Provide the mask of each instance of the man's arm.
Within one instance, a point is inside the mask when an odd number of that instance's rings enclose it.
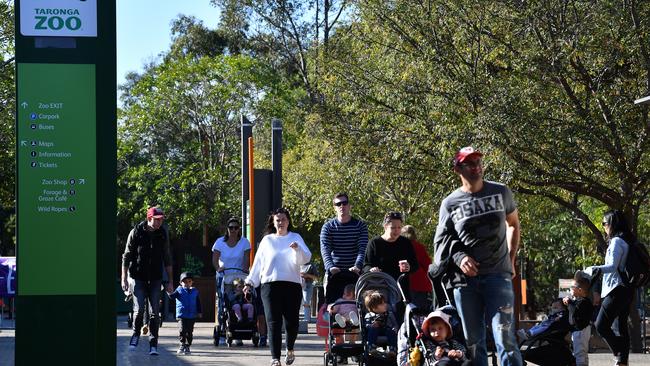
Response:
[[[369,241],[368,234],[367,224],[359,219],[359,233],[357,242],[357,246],[358,250],[357,257],[355,262],[355,266],[360,269],[363,268],[368,241]]]
[[[518,215],[518,211],[516,208],[514,211],[506,215],[507,235],[507,241],[509,253],[513,271],[513,279],[516,274],[516,257],[520,241],[520,224]]]
[[[123,291],[127,291],[129,287],[128,282],[128,268],[133,258],[132,258],[135,252],[133,246],[133,238],[135,229],[132,229],[128,235],[126,243],[124,252],[122,258],[122,267],[121,280],[121,284]]]
[[[330,238],[329,237],[329,221],[324,224],[321,230],[320,235],[320,243],[321,255],[325,269],[325,275],[328,276],[330,268],[334,266],[333,260],[331,256],[331,251],[332,251]]]

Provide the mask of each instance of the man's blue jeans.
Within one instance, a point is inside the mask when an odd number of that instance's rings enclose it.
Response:
[[[454,293],[455,302],[461,318],[469,352],[474,351],[473,366],[488,366],[486,340],[486,321],[490,322],[501,366],[522,366],[522,358],[514,334],[514,297],[510,273],[493,274],[481,275],[473,277],[467,277],[467,286],[455,288]]]
[[[310,281],[305,283],[302,289],[303,299],[302,303],[303,309],[303,319],[307,321],[307,322],[311,322],[311,301],[313,293],[313,283],[314,282]]]
[[[143,318],[145,306],[150,306],[150,320],[149,324],[150,344],[152,346],[157,346],[158,336],[158,330],[160,322],[159,309],[161,290],[161,280],[146,281],[136,280],[135,279],[133,308],[134,312],[134,318],[133,329],[134,335],[140,335],[141,329],[143,325]]]

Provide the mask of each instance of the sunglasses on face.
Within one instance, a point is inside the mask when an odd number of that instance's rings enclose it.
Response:
[[[237,226],[229,226],[228,229],[231,230],[237,230],[241,227]]]
[[[348,201],[337,201],[339,202],[334,202],[334,206],[335,206],[339,207],[348,205]]]
[[[473,168],[482,166],[482,161],[478,160],[480,161],[471,161],[464,163],[462,163],[458,164],[459,167],[464,168]]]

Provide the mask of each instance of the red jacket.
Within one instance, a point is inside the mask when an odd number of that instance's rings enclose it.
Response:
[[[418,263],[419,269],[410,275],[410,290],[418,292],[432,292],[432,286],[427,274],[429,266],[432,262],[430,257],[424,245],[417,241],[411,241]]]

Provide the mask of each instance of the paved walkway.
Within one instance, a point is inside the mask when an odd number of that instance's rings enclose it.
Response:
[[[177,345],[177,329],[175,323],[168,322],[160,329],[159,356],[149,356],[147,342],[144,336],[139,347],[136,351],[129,351],[127,346],[131,332],[126,326],[126,317],[117,317],[117,365],[122,366],[135,365],[142,366],[155,365],[159,366],[176,365],[182,366],[191,365],[214,366],[218,365],[241,366],[265,366],[269,364],[270,358],[270,352],[268,348],[254,348],[249,340],[241,347],[213,347],[212,342],[212,323],[198,323],[195,329],[195,338],[191,355],[185,356],[176,355]],[[296,366],[318,366],[323,365],[323,351],[324,339],[316,336],[314,324],[310,324],[309,334],[300,334],[296,346]],[[6,366],[14,365],[14,343],[15,331],[10,329],[0,329],[0,365]],[[612,357],[604,350],[598,350],[598,353],[590,353],[590,366],[610,366],[614,364]],[[630,366],[650,365],[650,354],[632,354],[630,358]]]

